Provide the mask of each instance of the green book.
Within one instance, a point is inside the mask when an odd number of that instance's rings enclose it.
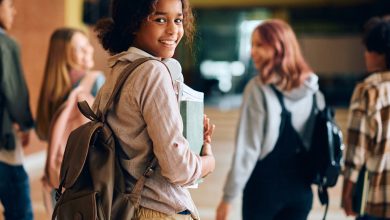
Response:
[[[181,93],[179,96],[180,111],[183,122],[183,133],[184,137],[188,140],[189,146],[194,153],[200,154],[203,144],[203,129],[204,101],[203,103],[204,98],[204,94],[193,89],[182,83]]]

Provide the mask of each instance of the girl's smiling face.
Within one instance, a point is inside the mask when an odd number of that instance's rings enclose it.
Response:
[[[271,62],[271,61],[275,55],[275,51],[274,50],[271,46],[264,43],[258,31],[254,31],[252,35],[251,58],[252,57],[255,67],[258,71],[261,71],[267,63]]]
[[[81,71],[85,71],[89,70],[94,67],[94,63],[93,56],[94,50],[88,39],[83,33],[77,32],[72,36],[72,37],[70,45],[70,51],[68,59],[71,68],[75,70]]]
[[[135,37],[133,44],[134,46],[147,52],[154,56],[162,58],[169,58],[173,56],[176,48],[184,34],[183,23],[183,13],[181,0],[158,0],[152,13],[142,23],[138,31],[134,33]]]

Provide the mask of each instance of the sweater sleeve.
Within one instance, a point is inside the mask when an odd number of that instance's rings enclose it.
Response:
[[[19,49],[16,43],[10,40],[5,44],[1,44],[1,57],[0,61],[1,73],[1,92],[3,96],[3,103],[12,121],[18,124],[22,130],[27,130],[33,127],[34,123],[31,112],[29,102],[29,97],[27,85],[26,85],[20,60]]]
[[[183,127],[178,104],[176,95],[174,91],[171,78],[165,66],[159,62],[148,61],[144,65],[144,73],[135,78],[133,90],[136,94],[142,115],[147,125],[147,130],[153,144],[153,151],[157,159],[161,170],[161,174],[170,182],[179,185],[184,186],[192,184],[201,177],[201,171],[202,165],[200,156],[193,153],[189,147],[189,143],[184,137],[182,133]]]
[[[372,143],[372,135],[370,131],[376,130],[370,128],[370,124],[367,111],[368,109],[366,98],[363,91],[358,86],[353,93],[349,110],[347,132],[346,147],[347,145],[346,152],[344,174],[344,178],[356,183],[358,177],[359,171],[363,165],[365,160],[366,149],[370,147],[370,143]]]
[[[242,106],[241,105],[240,117],[236,133],[235,150],[233,156],[233,160],[223,191],[223,200],[230,203],[242,192],[259,158],[264,133],[265,121],[264,99],[259,87],[252,80],[245,89]]]

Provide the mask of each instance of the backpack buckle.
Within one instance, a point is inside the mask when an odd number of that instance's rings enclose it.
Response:
[[[146,177],[149,177],[153,174],[154,170],[150,167],[148,167],[145,171],[143,175]]]

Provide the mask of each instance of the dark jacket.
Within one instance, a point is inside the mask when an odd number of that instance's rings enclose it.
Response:
[[[13,123],[17,123],[22,131],[28,130],[34,126],[34,122],[32,116],[29,103],[29,98],[28,89],[24,77],[23,71],[21,66],[19,48],[16,42],[4,33],[0,33],[0,112],[0,118],[1,122],[0,129],[0,148],[3,148],[11,150],[15,148],[15,134],[13,131]]]

